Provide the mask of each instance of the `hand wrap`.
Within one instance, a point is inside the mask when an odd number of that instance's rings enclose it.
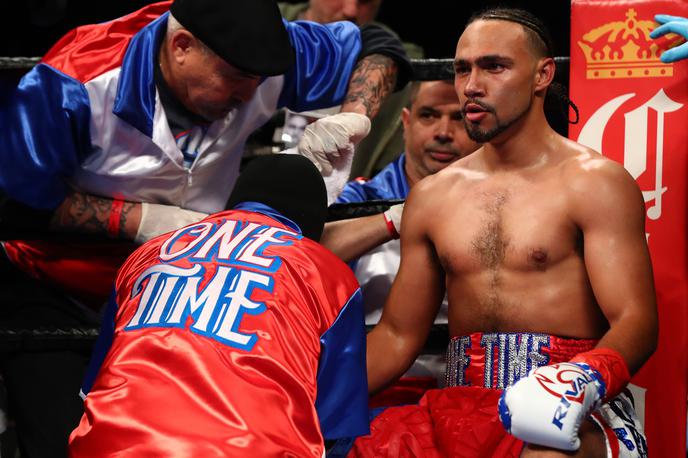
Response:
[[[392,239],[397,239],[400,237],[401,225],[402,214],[403,214],[404,203],[391,206],[387,211],[386,210],[383,214],[388,231]]]

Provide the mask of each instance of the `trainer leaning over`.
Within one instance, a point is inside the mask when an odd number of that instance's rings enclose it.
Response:
[[[152,4],[127,16],[100,24],[84,26],[64,36],[20,82],[9,103],[0,109],[3,128],[0,137],[0,224],[2,245],[0,267],[4,306],[0,320],[3,324],[21,328],[92,326],[98,316],[82,304],[101,304],[109,293],[116,269],[136,245],[115,240],[96,243],[85,239],[88,234],[98,234],[139,243],[222,209],[237,178],[245,138],[280,106],[299,111],[343,104],[343,113],[311,127],[319,137],[330,136],[330,150],[312,158],[325,170],[328,155],[364,136],[381,100],[396,84],[403,85],[408,63],[399,42],[378,27],[359,28],[350,22],[327,24],[283,22],[275,3],[269,0],[178,0]],[[73,352],[18,353],[2,360],[2,371],[9,392],[23,456],[62,456],[69,432],[79,419],[81,404],[77,395],[87,356]],[[72,240],[26,240],[28,227],[42,225],[54,231],[74,231]]]

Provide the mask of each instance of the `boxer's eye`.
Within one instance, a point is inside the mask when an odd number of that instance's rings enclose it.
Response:
[[[459,64],[455,66],[455,73],[458,75],[464,75],[470,73],[470,66],[465,64]]]

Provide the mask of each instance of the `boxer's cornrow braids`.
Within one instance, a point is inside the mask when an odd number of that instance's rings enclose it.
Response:
[[[577,106],[567,95],[568,90],[565,85],[555,82],[553,82],[548,89],[547,96],[552,96],[558,103],[558,108],[569,124],[577,124],[580,119],[579,110]],[[569,119],[569,106],[573,111],[575,115],[575,120]]]
[[[468,21],[467,25],[477,20],[502,20],[517,23],[523,26],[527,31],[531,32],[530,37],[535,39],[533,44],[537,43],[542,48],[543,52],[546,57],[553,57],[553,42],[549,33],[544,23],[537,17],[528,11],[516,8],[497,7],[499,8],[488,8],[471,16]],[[532,37],[533,33],[536,37]]]

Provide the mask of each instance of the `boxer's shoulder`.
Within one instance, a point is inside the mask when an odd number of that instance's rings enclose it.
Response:
[[[574,214],[582,215],[603,214],[607,210],[632,209],[643,207],[642,195],[638,186],[634,179],[621,164],[579,144],[578,148],[572,149],[572,154],[561,163],[560,170],[560,181],[565,184],[564,188]]]
[[[484,178],[485,174],[480,171],[477,158],[470,157],[479,154],[480,150],[455,162],[436,173],[428,176],[415,185],[412,191],[418,189],[417,193],[426,193],[431,192],[444,193],[451,188],[464,186],[471,181],[477,178]]]
[[[586,180],[590,179],[595,180],[600,180],[620,178],[625,175],[628,175],[622,165],[617,162],[606,157],[602,154],[586,146],[571,140],[566,139],[561,147],[562,159],[560,164],[561,168],[562,178]]]

